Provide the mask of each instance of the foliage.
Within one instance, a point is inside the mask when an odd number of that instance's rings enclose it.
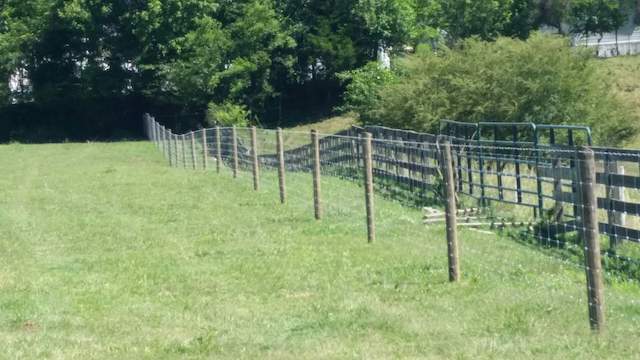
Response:
[[[26,59],[25,54],[31,50],[42,33],[45,21],[48,14],[48,1],[44,0],[37,1],[11,0],[6,0],[1,2],[0,11],[0,106],[6,105],[10,98],[10,95],[17,96],[21,94],[10,94],[8,86],[9,77],[18,69],[24,66]]]
[[[208,125],[235,126],[244,127],[248,126],[251,113],[244,105],[240,105],[229,102],[225,102],[221,104],[210,103],[208,107],[207,118]]]
[[[414,32],[416,25],[416,8],[413,1],[389,0],[358,0],[354,7],[353,12],[362,23],[367,32],[366,37],[371,43],[386,46],[398,46],[406,44]]]
[[[158,109],[174,109],[179,114],[187,113],[204,114],[210,102],[221,103],[228,101],[244,105],[256,116],[268,123],[296,122],[295,112],[324,115],[336,106],[345,86],[338,74],[360,68],[376,58],[381,48],[396,55],[402,55],[425,43],[434,48],[445,38],[450,46],[470,36],[491,40],[503,35],[524,39],[541,24],[573,23],[576,32],[591,31],[600,32],[616,28],[633,9],[630,0],[474,0],[158,0],[136,1],[66,0],[0,0],[0,108],[13,103],[36,103],[40,106],[81,106],[96,103],[102,99],[126,102],[131,98],[159,105]],[[9,92],[9,79],[19,73],[26,79],[21,90]],[[181,127],[193,126],[205,120],[202,116],[179,122]]]
[[[383,87],[376,95],[379,100],[372,109],[367,112],[374,122],[387,126],[430,131],[437,131],[440,119],[475,122],[482,121],[529,122],[549,124],[584,124],[593,126],[598,143],[617,143],[631,136],[636,130],[636,116],[631,113],[629,108],[610,92],[610,81],[586,51],[569,48],[568,40],[553,36],[535,35],[525,42],[503,37],[492,43],[471,39],[452,49],[442,49],[435,53],[428,49],[421,48],[417,53],[398,62],[400,79]]]
[[[570,15],[569,19],[573,32],[586,35],[593,34],[601,34],[615,30],[621,26],[626,17],[620,10],[621,0],[573,0],[570,4]]]
[[[511,14],[509,23],[505,25],[503,34],[520,38],[520,39],[524,39],[528,38],[531,32],[539,27],[540,13],[540,5],[538,1],[534,0],[512,0],[510,11]]]
[[[372,62],[361,68],[339,74],[339,78],[347,84],[344,96],[344,105],[338,108],[339,111],[348,112],[352,111],[357,113],[361,122],[367,124],[374,120],[370,112],[380,100],[380,91],[386,86],[393,82],[396,77],[392,70],[383,69],[378,63]]]
[[[560,32],[562,32],[563,23],[565,23],[569,16],[569,12],[570,6],[572,0],[540,0],[541,17],[540,19],[541,23],[555,27]]]
[[[442,1],[442,22],[449,35],[454,39],[465,38],[471,36],[478,36],[483,39],[492,39],[501,34],[510,21],[511,17],[511,7],[514,0],[481,0],[477,1],[459,0],[453,0],[449,1]]]
[[[221,81],[221,71],[226,60],[231,43],[221,27],[220,23],[210,18],[206,17],[199,20],[196,29],[182,37],[173,40],[172,45],[177,54],[176,59],[166,64],[159,65],[159,75],[163,78],[165,92],[188,104],[200,104],[207,101],[213,97]]]
[[[610,91],[623,101],[631,106],[635,111],[636,116],[640,118],[640,56],[623,56],[604,60],[600,63],[609,78],[614,80],[614,85]],[[640,134],[637,133],[635,137],[626,142],[625,146],[636,148],[640,148]]]

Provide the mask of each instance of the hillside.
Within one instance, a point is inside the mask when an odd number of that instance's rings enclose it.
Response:
[[[604,60],[600,60],[608,71],[609,76],[613,79],[615,85],[612,90],[621,98],[626,102],[631,103],[639,120],[640,118],[640,56],[623,56]],[[630,140],[626,146],[640,149],[640,135],[638,135]]]
[[[463,281],[455,286],[447,282],[446,243],[442,226],[423,227],[419,211],[377,198],[378,242],[366,244],[362,189],[350,182],[326,177],[323,183],[326,217],[320,222],[313,220],[310,180],[306,175],[289,174],[289,204],[280,206],[274,174],[264,172],[261,192],[251,191],[251,177],[244,173],[235,181],[226,169],[221,174],[168,167],[152,144],[141,142],[109,144],[1,145],[0,210],[0,334],[1,358],[130,358],[399,358],[403,357],[447,359],[511,358],[624,359],[638,355],[637,331],[640,326],[640,286],[608,279],[606,295],[608,331],[598,338],[589,333],[583,269],[528,246],[489,232],[461,231]]]

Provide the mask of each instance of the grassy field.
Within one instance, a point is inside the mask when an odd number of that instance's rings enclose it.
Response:
[[[640,56],[623,56],[609,59],[601,59],[596,61],[601,61],[608,74],[614,81],[614,86],[611,90],[624,101],[631,104],[635,111],[638,117],[640,117]],[[640,134],[627,141],[626,147],[635,148],[640,148]]]
[[[274,174],[264,173],[261,192],[254,194],[246,174],[233,181],[230,174],[168,168],[151,143],[87,144],[0,146],[0,281],[0,358],[108,359],[219,358],[383,358],[480,359],[486,358],[629,359],[640,354],[640,286],[609,278],[606,293],[608,331],[597,337],[588,328],[584,273],[578,266],[566,264],[527,245],[489,233],[461,232],[463,281],[456,285],[447,282],[445,237],[442,226],[422,227],[420,212],[377,198],[378,243],[366,245],[362,189],[342,180],[324,179],[325,217],[321,223],[313,220],[310,180],[306,175],[289,174],[290,203],[278,205]]]
[[[317,131],[322,134],[334,134],[349,128],[357,123],[357,122],[353,114],[344,114],[344,115],[332,117],[314,123],[297,126],[287,129],[287,130],[291,131],[308,132],[313,129]]]

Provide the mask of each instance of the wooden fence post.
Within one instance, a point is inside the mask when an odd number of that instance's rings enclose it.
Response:
[[[159,135],[159,125],[152,117],[153,124],[154,122],[155,134],[155,141],[158,148],[160,148]]]
[[[153,123],[154,125],[154,141],[158,149],[159,147],[160,149],[159,136],[159,128],[158,124],[154,121]]]
[[[165,134],[164,126],[160,125],[159,128],[159,136],[160,148],[163,155],[164,156],[166,157],[166,148],[164,140]]]
[[[372,163],[372,134],[367,132],[364,136],[363,141],[364,163],[365,197],[366,207],[368,242],[372,244],[375,240],[376,234],[375,223],[374,200],[373,168]]]
[[[181,148],[183,164],[183,168],[185,168],[187,167],[186,160],[186,153],[185,138],[185,134],[184,134],[182,135],[181,136]]]
[[[457,223],[456,214],[457,216],[456,199],[454,173],[452,161],[451,146],[449,140],[445,139],[440,143],[441,159],[441,163],[445,192],[445,215],[448,251],[449,279],[452,282],[457,282],[460,278],[459,251],[457,233]]]
[[[624,213],[614,210],[613,201],[625,201],[624,187],[618,186],[613,186],[613,175],[624,175],[625,171],[624,166],[619,166],[615,160],[607,159],[605,172],[607,175],[606,196],[608,203],[607,217],[609,228],[610,249],[614,254],[618,246],[622,241],[622,239],[618,237],[618,232],[615,226],[626,226],[626,217]]]
[[[192,130],[191,134],[190,139],[191,137],[191,149],[192,165],[194,170],[197,169],[196,155],[195,142],[195,134]]]
[[[174,165],[173,151],[172,140],[173,134],[171,130],[169,129],[167,133],[166,141],[167,145],[169,162],[170,166],[173,167]]]
[[[560,159],[556,157],[552,161],[552,168],[558,171],[554,172],[553,189],[554,205],[552,221],[557,223],[561,223],[563,218],[564,210],[564,206],[562,196],[562,181],[560,176],[558,173],[561,169]]]
[[[147,114],[143,114],[143,124],[145,127],[145,134],[148,140],[149,138],[150,140],[150,124]]]
[[[221,130],[219,126],[216,126],[216,169],[217,173],[220,173],[222,164],[221,140]]]
[[[208,154],[207,134],[207,129],[203,127],[202,131],[202,135],[203,155],[203,169],[207,171],[208,165],[208,160],[209,152]]]
[[[278,171],[279,180],[280,200],[283,205],[286,203],[286,183],[285,164],[284,151],[283,132],[281,128],[277,128],[277,134],[276,132],[278,164],[279,162]]]
[[[357,169],[358,168],[360,167],[361,151],[361,143],[362,145],[361,133],[358,133],[357,135],[358,141],[356,141],[356,159],[355,163]]]
[[[589,318],[592,330],[599,331],[604,330],[605,322],[602,268],[600,250],[598,221],[597,214],[597,200],[595,191],[596,183],[596,174],[594,154],[590,148],[586,147],[580,147],[578,151],[578,160],[580,164],[580,188],[583,211],[582,217],[583,229],[582,233],[585,249],[585,260],[588,296]]]
[[[168,159],[170,164],[171,162],[171,141],[169,141],[171,134],[171,130],[164,128],[164,147],[167,158],[167,161]]]
[[[160,149],[160,151],[164,157],[166,154],[163,141],[163,135],[164,137],[162,125],[158,125],[158,141]]]
[[[251,129],[251,150],[252,158],[253,182],[255,191],[259,191],[259,180],[260,175],[259,172],[259,160],[257,138],[257,133],[256,128],[254,125]]]
[[[232,141],[233,163],[233,177],[237,179],[238,171],[238,148],[237,135],[237,131],[235,126],[233,126],[232,129]]]
[[[178,136],[177,134],[173,134],[172,138],[173,138],[174,153],[175,157],[175,162],[174,160],[175,167],[178,167],[179,165],[179,159],[178,140]]]
[[[157,139],[157,126],[155,122],[150,119],[151,124],[152,128],[152,140],[154,143],[154,145],[158,146]]]
[[[351,141],[351,165],[356,168],[358,167],[358,154],[357,150],[358,146],[357,144],[357,140],[353,139]]]
[[[319,139],[318,134],[316,130],[311,130],[311,139],[313,150],[313,184],[314,206],[315,217],[318,221],[322,219],[321,192],[321,169],[320,156]]]
[[[168,161],[169,157],[169,144],[167,140],[168,138],[168,133],[167,129],[163,126],[163,144],[164,154]]]

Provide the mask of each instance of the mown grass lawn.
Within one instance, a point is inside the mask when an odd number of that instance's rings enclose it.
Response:
[[[640,355],[640,288],[635,284],[608,279],[606,295],[608,331],[597,337],[588,330],[585,275],[577,265],[565,264],[533,248],[496,235],[462,231],[463,282],[450,285],[447,280],[445,239],[442,227],[423,228],[420,212],[378,198],[378,243],[366,244],[362,189],[347,181],[324,179],[325,220],[313,221],[310,181],[306,175],[289,175],[290,202],[279,206],[274,175],[265,172],[260,193],[253,193],[248,176],[233,180],[229,174],[168,168],[151,143],[8,145],[0,148],[0,358],[114,359],[211,358],[390,358],[477,359],[481,358],[630,359]]]
[[[623,101],[629,104],[632,111],[640,118],[640,54],[633,56],[623,56],[607,59],[601,59],[597,60],[605,70],[612,81],[613,85],[611,91],[619,97]],[[640,134],[637,134],[625,142],[625,147],[630,148],[640,148]]]

